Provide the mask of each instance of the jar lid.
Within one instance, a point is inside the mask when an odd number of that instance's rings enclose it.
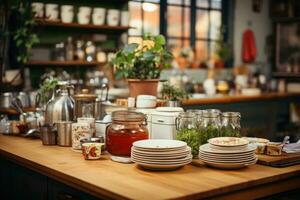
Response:
[[[146,117],[145,114],[139,112],[129,111],[115,111],[113,112],[112,113],[112,120],[115,121],[131,122],[135,122],[144,121]]]
[[[224,117],[232,118],[236,117],[241,118],[241,114],[238,112],[223,112],[222,115]]]
[[[212,118],[216,118],[220,116],[221,112],[220,110],[216,109],[206,109],[208,110],[203,110],[202,115],[203,117]]]
[[[74,95],[74,98],[77,100],[89,100],[93,101],[96,100],[97,96],[94,94],[89,93],[89,90],[87,89],[83,89],[82,88],[81,93]]]
[[[196,113],[192,112],[181,112],[180,114],[179,112],[179,117],[184,118],[195,118],[196,117]]]

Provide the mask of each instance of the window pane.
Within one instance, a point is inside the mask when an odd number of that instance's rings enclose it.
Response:
[[[216,55],[215,50],[216,46],[216,42],[210,42],[209,46],[210,44],[210,58],[215,58]]]
[[[196,16],[196,37],[199,38],[207,38],[208,32],[208,25],[209,21],[208,16],[208,11],[200,10],[198,8]]]
[[[144,33],[151,33],[153,35],[158,35],[159,33],[159,11],[160,9],[158,4],[149,3],[147,4],[152,4],[153,8],[152,10],[148,10],[148,11],[144,9]]]
[[[199,7],[208,8],[209,7],[209,3],[207,2],[210,0],[197,0],[196,2],[196,6]]]
[[[190,0],[185,0],[185,5],[186,5],[190,6]]]
[[[221,12],[217,11],[211,11],[210,14],[210,38],[213,39],[217,39],[219,38],[219,34],[221,25]]]
[[[208,58],[207,47],[208,43],[205,41],[197,41],[196,44],[196,59],[201,62],[204,61],[206,61]]]
[[[134,27],[134,29],[130,29],[129,31],[129,35],[141,35],[142,33],[142,11],[141,13],[142,4],[137,2],[129,2],[129,6],[130,20],[130,26]]]
[[[222,0],[211,0],[211,7],[217,9],[221,9],[222,5]]]
[[[171,4],[182,4],[182,0],[168,0],[167,2]]]
[[[190,37],[190,22],[191,24],[190,17],[190,8],[185,8],[184,11],[184,37]]]
[[[168,28],[167,32],[168,36],[182,37],[182,8],[178,6],[168,6],[168,20],[167,18]]]
[[[184,41],[183,39],[183,47],[187,47],[186,48],[190,47],[190,40],[189,39],[185,39]]]
[[[168,39],[168,49],[174,54],[174,58],[175,57],[179,55],[182,44],[182,41],[179,39]]]

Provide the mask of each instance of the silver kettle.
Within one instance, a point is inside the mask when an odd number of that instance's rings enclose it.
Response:
[[[58,123],[64,121],[73,121],[74,119],[74,101],[70,94],[70,88],[72,88],[72,84],[71,86],[67,81],[60,81],[58,84],[57,96],[55,98],[53,103],[52,114],[52,122],[54,123]]]

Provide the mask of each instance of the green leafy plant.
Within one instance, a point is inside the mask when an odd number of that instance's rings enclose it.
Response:
[[[116,78],[121,78],[121,77],[133,79],[139,79],[143,80],[148,79],[155,79],[159,78],[161,70],[170,67],[170,62],[173,57],[172,55],[165,47],[166,42],[164,36],[160,35],[156,36],[152,36],[148,34],[143,37],[142,44],[132,43],[127,45],[122,49],[116,53],[114,58],[111,60],[111,64],[115,67],[116,71]]]
[[[215,44],[215,53],[218,57],[220,59],[224,61],[225,62],[229,61],[232,57],[232,49],[230,45],[224,41],[223,35],[225,30],[224,27],[221,27],[220,29],[218,38]]]
[[[16,57],[19,64],[25,64],[28,60],[30,55],[30,51],[33,45],[39,42],[37,35],[33,32],[33,28],[35,24],[34,15],[35,14],[31,12],[31,8],[30,1],[14,0],[11,7],[11,11],[15,18],[15,20],[17,28],[9,33],[13,36],[13,39],[17,48],[17,50]]]
[[[188,97],[188,94],[183,90],[171,85],[168,83],[164,83],[162,88],[161,95],[162,93],[162,98],[169,101],[178,101],[189,98]]]
[[[41,101],[43,102],[47,102],[49,99],[49,92],[52,92],[53,88],[54,90],[55,88],[58,84],[59,80],[56,78],[51,77],[47,79],[40,85],[40,90],[39,88],[38,92],[41,96]]]

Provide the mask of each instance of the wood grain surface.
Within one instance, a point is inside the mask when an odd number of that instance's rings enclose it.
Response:
[[[265,165],[276,167],[285,167],[290,166],[296,164],[294,163],[300,164],[300,153],[290,153],[292,154],[283,153],[283,154],[278,156],[262,155],[258,155],[259,163]]]
[[[111,161],[106,154],[101,160],[89,161],[84,160],[81,154],[73,151],[69,147],[49,146],[43,146],[40,140],[33,140],[12,136],[5,136],[0,134],[0,156],[7,158],[19,164],[87,193],[106,199],[181,199],[218,198],[223,199],[234,198],[251,199],[265,196],[276,193],[294,189],[300,187],[300,165],[283,168],[273,168],[261,165],[255,165],[239,170],[219,170],[206,167],[201,162],[197,161],[178,170],[167,172],[154,172],[141,170],[134,164],[122,164]]]
[[[227,96],[215,97],[195,98],[188,99],[183,101],[183,106],[199,105],[212,104],[234,103],[240,102],[259,101],[279,100],[283,99],[294,98],[299,98],[300,100],[300,93],[262,93],[264,94],[250,96],[244,95],[237,95]]]

